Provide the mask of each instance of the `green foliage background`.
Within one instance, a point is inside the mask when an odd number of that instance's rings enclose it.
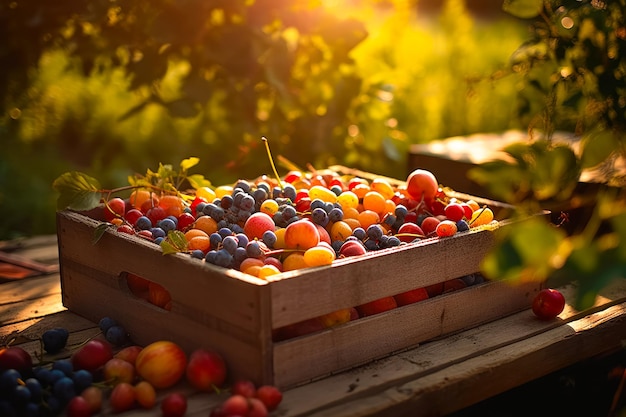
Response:
[[[0,239],[54,232],[55,195],[50,184],[63,172],[80,169],[110,188],[126,184],[128,175],[191,156],[200,157],[199,171],[217,185],[269,173],[270,165],[260,138],[266,135],[275,158],[279,155],[302,167],[309,163],[317,167],[339,164],[400,178],[405,177],[408,146],[450,136],[522,127],[514,116],[519,79],[514,76],[504,77],[509,57],[526,35],[526,24],[500,13],[486,21],[470,14],[463,0],[448,0],[438,13],[424,13],[418,1],[329,2],[311,1],[202,1],[115,1],[93,0],[83,3],[20,1],[0,5],[0,27],[7,42],[0,49],[1,120],[0,193]]]

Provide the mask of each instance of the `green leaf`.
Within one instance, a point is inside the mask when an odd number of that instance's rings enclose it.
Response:
[[[106,231],[108,229],[114,225],[108,222],[104,222],[99,224],[96,228],[92,239],[92,243],[95,244],[100,240]]]
[[[59,194],[56,207],[60,210],[69,209],[81,211],[93,209],[99,205],[102,195],[100,183],[94,178],[79,172],[74,171],[61,174],[53,183],[53,187]]]
[[[603,130],[597,129],[584,135],[582,141],[582,163],[584,168],[590,168],[595,167],[607,160],[612,153],[619,149],[619,142],[611,131],[602,129]]]
[[[175,253],[179,253],[180,251],[176,248],[169,242],[167,240],[163,240],[160,245],[161,249],[162,249],[163,255],[173,254]]]
[[[526,19],[536,17],[540,14],[543,9],[543,0],[504,0],[502,8],[504,11],[517,17]]]
[[[190,185],[195,189],[197,189],[203,187],[211,187],[212,183],[208,180],[202,175],[198,174],[193,174],[195,175],[191,175],[187,176],[187,179]]]
[[[559,252],[561,243],[565,237],[565,233],[547,222],[542,218],[535,217],[513,223],[504,228],[495,230],[497,243],[492,250],[486,255],[481,264],[481,270],[489,279],[517,279],[525,282],[532,281],[544,282],[553,270],[553,258]]]
[[[183,232],[177,230],[173,230],[168,232],[167,238],[161,242],[161,247],[164,255],[175,253],[184,252],[188,250],[188,243]]]
[[[196,157],[191,157],[181,161],[180,166],[180,167],[183,171],[187,171],[194,166],[195,166],[199,163],[200,159]]]

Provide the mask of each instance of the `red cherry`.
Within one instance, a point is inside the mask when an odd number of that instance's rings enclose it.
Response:
[[[555,289],[546,288],[541,290],[535,297],[532,304],[532,311],[537,317],[543,320],[549,320],[556,317],[564,310],[565,304],[565,299],[562,293]]]

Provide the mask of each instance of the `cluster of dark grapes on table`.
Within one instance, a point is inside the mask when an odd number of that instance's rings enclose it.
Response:
[[[70,359],[60,359],[53,362],[50,367],[36,367],[30,370],[6,369],[0,375],[0,414],[4,417],[38,417],[57,416],[62,412],[69,401],[85,389],[92,385],[94,378],[91,372],[83,369],[75,370]]]
[[[0,417],[52,417],[60,415],[65,409],[71,399],[77,396],[96,382],[94,374],[90,371],[85,369],[76,369],[70,357],[42,363],[36,366],[22,366],[18,369],[13,368],[5,369],[0,373]],[[50,355],[56,355],[66,348],[70,331],[61,327],[45,330],[40,338],[43,351]],[[103,317],[99,322],[99,327],[106,340],[114,346],[122,346],[129,342],[127,331],[111,317]]]

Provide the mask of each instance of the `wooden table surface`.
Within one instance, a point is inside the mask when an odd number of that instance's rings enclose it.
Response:
[[[285,391],[281,406],[270,415],[287,417],[306,416],[428,416],[448,414],[583,360],[619,350],[626,336],[626,279],[607,287],[592,309],[582,312],[575,311],[570,305],[576,288],[570,286],[561,288],[569,303],[558,319],[546,322],[536,319],[529,309],[484,325],[426,343],[357,368]],[[0,279],[0,342],[8,342],[23,347],[33,355],[40,350],[39,338],[46,329],[65,326],[70,332],[69,349],[98,334],[97,325],[67,310],[62,304],[56,235],[0,243],[0,271],[11,278]],[[211,409],[221,402],[227,394],[195,394],[184,382],[172,389],[182,390],[189,395],[188,416],[208,416]],[[136,410],[116,415],[123,416],[160,416],[159,407],[149,411]],[[70,351],[66,350],[52,358],[68,356]],[[101,415],[109,415],[105,407]]]

